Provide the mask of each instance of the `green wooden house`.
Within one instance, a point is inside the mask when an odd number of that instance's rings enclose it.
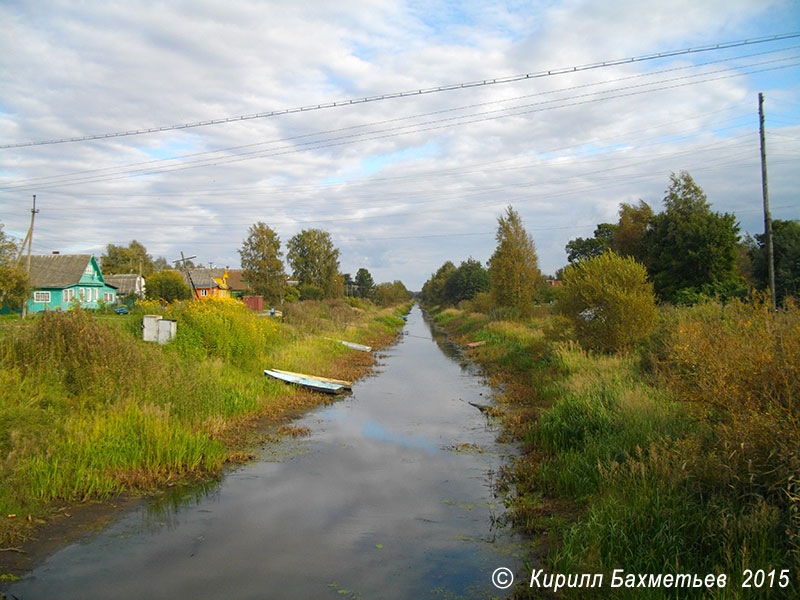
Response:
[[[80,307],[88,309],[99,308],[99,303],[112,304],[116,302],[117,288],[106,283],[95,258],[90,254],[74,255],[53,254],[53,255],[30,256],[30,272],[29,277],[33,290],[27,302],[27,313],[51,310],[68,310],[77,298],[80,302]]]

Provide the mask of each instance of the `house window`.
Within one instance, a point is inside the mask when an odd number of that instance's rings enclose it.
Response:
[[[63,298],[63,302],[66,303],[70,302],[74,299],[75,293],[74,294],[74,289],[65,289],[62,294]]]
[[[114,294],[112,293],[105,292],[103,295],[103,301],[106,303],[110,303],[114,302]]]
[[[208,290],[206,289],[200,289],[199,292],[201,297],[207,297],[208,293]]]
[[[98,294],[99,290],[97,288],[93,288],[92,291],[92,295],[94,303],[95,302],[98,300]]]
[[[34,302],[41,303],[49,303],[51,300],[51,294],[48,290],[47,292],[43,291],[34,291]]]
[[[85,301],[85,289],[83,288],[79,288],[79,297],[81,302]]]

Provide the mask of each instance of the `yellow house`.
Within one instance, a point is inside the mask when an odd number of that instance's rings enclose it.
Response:
[[[196,299],[203,300],[211,298],[227,298],[231,297],[230,287],[228,284],[229,273],[227,268],[223,269],[215,268],[195,268],[190,270],[191,282],[187,277],[184,271],[183,275],[186,283],[191,289],[193,283],[196,293]]]

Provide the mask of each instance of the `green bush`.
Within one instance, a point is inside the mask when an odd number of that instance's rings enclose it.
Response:
[[[557,304],[558,311],[572,322],[579,342],[586,348],[607,351],[626,350],[646,337],[655,327],[658,317],[652,283],[648,281],[645,267],[630,257],[622,257],[612,252],[607,252],[599,256],[583,260],[566,268],[563,278],[564,284],[562,293]]]

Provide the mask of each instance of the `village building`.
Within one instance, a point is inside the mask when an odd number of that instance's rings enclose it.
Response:
[[[245,296],[251,293],[250,285],[243,279],[244,270],[240,269],[230,269],[228,272],[229,275],[228,282],[232,298],[237,298]]]
[[[214,268],[194,268],[189,270],[190,278],[187,275],[185,271],[181,271],[186,285],[191,289],[193,284],[196,291],[196,299],[203,300],[211,298],[231,298],[231,292],[228,283],[229,276],[228,269]]]
[[[117,295],[119,299],[132,294],[140,298],[144,298],[146,290],[145,278],[137,274],[112,274],[103,276],[106,283],[117,288]]]
[[[117,296],[117,288],[106,283],[95,257],[89,254],[73,255],[51,254],[53,255],[34,255],[30,257],[30,267],[29,280],[33,291],[25,304],[28,313],[52,310],[67,310],[77,301],[82,309],[97,309],[103,304],[115,304]]]

